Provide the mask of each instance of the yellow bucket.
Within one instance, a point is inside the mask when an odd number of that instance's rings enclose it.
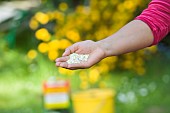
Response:
[[[113,113],[115,112],[114,105],[114,100],[115,92],[113,90],[109,89],[90,89],[92,90],[82,91],[77,93],[73,93],[72,95],[72,99],[73,103],[74,113]]]

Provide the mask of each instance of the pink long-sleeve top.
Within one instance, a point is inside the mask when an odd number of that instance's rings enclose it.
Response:
[[[152,45],[154,45],[160,42],[170,31],[170,0],[152,0],[149,4],[147,9],[144,10],[140,15],[135,18],[136,20],[140,20],[146,23],[150,28],[152,32],[154,37],[154,41],[153,41]]]

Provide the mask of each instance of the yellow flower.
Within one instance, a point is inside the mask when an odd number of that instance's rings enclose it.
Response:
[[[128,0],[123,3],[123,7],[133,12],[135,9],[135,2],[130,0]]]
[[[49,20],[53,20],[55,16],[54,12],[47,12],[47,14],[49,18]]]
[[[112,14],[112,12],[110,11],[104,11],[103,14],[103,19],[105,20],[109,20],[111,18]]]
[[[98,0],[91,0],[89,1],[90,3],[90,8],[94,9],[93,8],[95,9],[98,8]]]
[[[63,2],[59,4],[59,8],[61,11],[65,11],[69,8],[68,7],[67,3]]]
[[[114,62],[118,61],[118,57],[117,56],[113,56],[111,59],[112,62]]]
[[[106,88],[106,83],[102,81],[99,83],[99,87],[102,88]]]
[[[60,42],[59,48],[62,49],[64,49],[71,45],[71,42],[66,39],[61,39]]]
[[[100,31],[96,31],[95,34],[95,39],[100,40],[104,38],[105,37],[104,34],[103,35]]]
[[[137,51],[137,56],[140,57],[145,56],[144,50],[141,50]]]
[[[49,41],[51,37],[51,36],[47,29],[43,28],[42,28],[38,30],[37,30],[35,34],[36,38],[43,41]]]
[[[107,7],[108,3],[109,2],[105,0],[101,0],[99,1],[98,2],[98,3],[100,7],[97,7],[101,10],[102,10]]]
[[[37,52],[34,50],[30,50],[27,54],[27,55],[29,59],[35,59],[37,55]]]
[[[96,39],[99,40],[100,40],[108,36],[108,32],[109,34],[107,27],[105,26],[101,26],[98,31],[97,31],[95,35],[96,35]]]
[[[84,6],[80,5],[76,7],[76,12],[78,13],[82,13],[84,9]]]
[[[58,52],[54,50],[50,50],[48,53],[48,58],[53,61],[58,57]]]
[[[39,25],[39,23],[33,18],[32,18],[29,23],[29,27],[33,30],[37,29]]]
[[[79,76],[82,82],[83,81],[87,81],[88,79],[87,73],[85,71],[81,71],[79,74]]]
[[[107,63],[103,63],[99,66],[101,67],[97,67],[100,68],[98,70],[102,73],[107,73],[109,70],[109,64]],[[115,64],[112,64],[112,68],[114,65]]]
[[[49,22],[49,18],[48,15],[42,12],[37,12],[35,15],[35,19],[42,24],[47,24]]]
[[[57,11],[55,12],[54,13],[56,20],[60,21],[58,23],[58,24],[62,24],[63,21],[64,23],[64,14],[60,12]]]
[[[114,14],[118,14],[117,17],[118,18],[118,16],[122,16],[120,15],[121,12],[124,12],[125,9],[122,3],[118,4],[117,8],[118,12]],[[116,19],[115,17],[114,17]],[[116,16],[116,15],[115,15]]]
[[[133,64],[131,60],[127,60],[123,62],[123,68],[127,69],[131,69],[133,66]]]
[[[74,73],[72,72],[74,71],[63,68],[59,68],[59,70],[58,70],[60,74],[67,75],[72,75]]]
[[[89,86],[88,81],[82,81],[80,84],[80,88],[83,89],[87,89]]]
[[[51,50],[57,50],[59,48],[60,42],[60,41],[56,39],[54,40],[53,40],[48,43],[50,51]]]
[[[92,28],[92,22],[88,21],[85,23],[83,23],[84,30],[91,30]]]
[[[96,10],[93,10],[90,15],[91,20],[94,22],[98,22],[100,19],[100,12]]]
[[[144,64],[144,62],[142,58],[137,58],[135,61],[135,66],[143,66]]]
[[[106,64],[112,63],[111,64],[116,62],[118,59],[118,57],[116,56],[112,56],[114,57],[109,57],[102,60],[101,62],[105,63]]]
[[[122,55],[126,58],[124,59],[130,60],[134,60],[134,58],[135,58],[133,53],[129,53]]]
[[[73,30],[71,30],[66,33],[66,37],[74,42],[76,42],[80,40],[80,36],[79,33]]]
[[[93,84],[97,82],[99,80],[100,76],[100,74],[98,70],[96,69],[91,69],[89,73],[89,82]]]
[[[145,49],[148,50],[152,53],[156,53],[157,51],[157,46],[152,46]]]
[[[43,42],[38,45],[38,50],[42,53],[46,53],[49,49],[48,44]]]
[[[136,68],[136,72],[140,75],[144,75],[146,71],[145,68],[141,67],[137,67],[139,68]]]
[[[119,3],[119,0],[112,0],[110,1],[113,6],[114,6]]]

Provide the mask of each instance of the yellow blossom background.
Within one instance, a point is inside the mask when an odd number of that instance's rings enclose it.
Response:
[[[29,25],[31,29],[35,31],[35,38],[41,41],[37,47],[39,52],[46,55],[52,62],[63,53],[66,48],[74,43],[85,40],[92,40],[97,41],[107,37],[114,33],[131,20],[135,19],[134,18],[134,14],[136,13],[136,9],[144,7],[147,4],[143,1],[139,0],[138,1],[134,0],[124,0],[120,1],[110,0],[90,0],[88,6],[80,5],[76,6],[74,10],[70,11],[71,8],[69,6],[66,2],[61,2],[56,10],[40,12],[40,11],[36,13],[30,20]],[[110,57],[103,60],[99,63],[90,69],[89,69],[87,73],[83,73],[83,76],[86,75],[88,79],[86,81],[82,75],[81,71],[76,72],[80,75],[80,81],[82,81],[80,87],[84,89],[90,87],[86,84],[100,84],[101,87],[105,83],[100,83],[101,76],[107,75],[108,72],[115,70],[123,70],[134,71],[139,75],[143,75],[146,71],[145,66],[145,62],[149,55],[153,54],[157,51],[156,46],[152,46],[143,50],[119,56]],[[54,26],[51,32],[48,28],[42,27],[39,25],[45,25],[53,21]],[[59,72],[64,75],[72,75],[73,73],[68,72],[68,70],[63,69],[59,69]]]
[[[109,88],[117,92],[116,93],[114,100],[115,113],[149,113],[153,112],[168,113],[170,112],[170,92],[169,88],[170,82],[170,72],[169,68],[170,58],[170,48],[166,45],[170,44],[168,40],[164,40],[157,45],[138,51],[118,56],[108,57],[89,69],[77,70],[71,70],[60,68],[55,66],[55,59],[61,56],[65,49],[69,46],[77,42],[86,40],[88,39],[96,41],[105,38],[119,30],[124,25],[138,16],[151,0],[26,0],[28,4],[23,0],[4,0],[0,2],[0,12],[2,12],[0,18],[0,69],[0,113],[45,113],[42,89],[44,82],[53,80],[53,79],[70,81],[70,91],[71,95],[76,92],[79,91],[97,88],[101,90],[104,89]],[[22,10],[16,9],[16,13],[12,13],[13,17],[2,21],[3,15],[8,13],[12,9],[18,6],[26,9]],[[70,101],[71,106],[69,108],[71,113],[73,113],[72,109],[74,110],[72,103],[74,101]],[[8,9],[3,10],[2,6]],[[30,8],[26,7],[30,4]],[[166,39],[170,39],[168,35]],[[33,6],[38,3],[36,7]]]

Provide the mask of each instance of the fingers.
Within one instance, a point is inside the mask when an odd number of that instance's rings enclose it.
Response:
[[[65,56],[63,57],[58,58],[57,57],[56,62],[66,62],[69,58],[69,56]]]
[[[70,48],[67,48],[63,54],[62,56],[67,56],[71,54],[71,52]]]
[[[87,62],[82,62],[80,63],[70,64],[69,63],[67,68],[72,70],[79,69],[83,69],[88,67],[90,65],[87,65]]]
[[[56,65],[57,67],[61,67],[66,68],[71,70],[82,69],[90,67],[92,65],[88,65],[91,63],[85,62],[77,63],[73,64],[69,64],[66,62],[68,59],[68,57],[61,57],[63,58],[58,58],[56,61]]]
[[[93,65],[98,61],[95,60],[99,58],[94,58],[96,57],[95,53],[93,57],[92,50],[95,49],[88,45],[90,43],[84,42],[79,42],[77,43],[76,43],[66,49],[61,58],[57,58],[56,61],[56,66],[65,68],[73,70],[78,69],[82,69],[91,67]],[[86,62],[84,62],[72,64],[68,64],[67,61],[69,58],[68,56],[73,53],[83,54],[87,53],[85,54],[91,54],[88,59],[90,59]],[[90,45],[94,46],[93,44]]]
[[[56,66],[66,68],[72,69],[73,68],[69,68],[69,64],[67,62],[68,58],[69,60],[69,55],[77,51],[78,50],[78,46],[79,45],[75,44],[71,46],[66,49],[62,56],[62,57],[56,59]]]
[[[66,68],[68,68],[68,63],[66,62],[56,62],[56,66]]]
[[[69,56],[67,56],[59,58],[56,59],[56,66],[65,68],[73,70],[79,69],[83,69],[91,67],[96,61],[94,60],[96,59],[94,55],[93,57],[90,55],[87,61],[79,63],[68,64],[67,61],[68,59],[69,61]]]
[[[70,58],[67,56],[65,57],[57,58],[56,61],[56,66],[66,68],[68,67],[68,63],[66,61]]]
[[[68,56],[72,53],[76,52],[78,49],[78,43],[76,43],[66,49],[62,56]]]

